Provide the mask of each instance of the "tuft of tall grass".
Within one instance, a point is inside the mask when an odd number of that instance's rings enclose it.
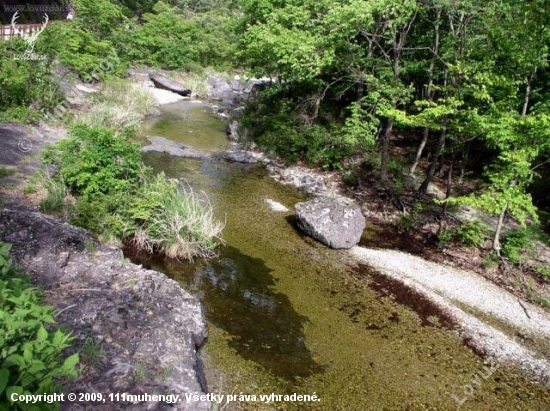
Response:
[[[154,97],[146,90],[129,80],[122,80],[118,79],[105,82],[97,93],[93,95],[91,104],[89,108],[75,117],[75,121],[96,127],[101,126],[115,129],[134,128],[138,128],[142,119],[153,106],[157,105]]]
[[[175,72],[170,72],[169,77],[180,83],[186,87],[190,89],[200,97],[204,98],[208,96],[208,84],[207,86],[208,72],[178,71],[173,71]]]
[[[215,248],[222,240],[221,234],[225,224],[217,220],[214,215],[214,210],[206,195],[195,192],[190,186],[186,186],[173,180],[166,180],[164,174],[161,173],[143,184],[141,188],[140,199],[134,212],[134,218],[144,221],[134,231],[133,242],[136,247],[151,252],[158,250],[170,258],[191,260],[195,257],[211,257],[215,255]]]
[[[55,179],[45,170],[40,170],[37,177],[41,184],[40,184],[46,191],[46,195],[40,202],[39,207],[40,211],[51,213],[58,215],[67,221],[71,219],[74,214],[76,205],[76,199],[71,195],[70,190],[66,185],[62,177]]]

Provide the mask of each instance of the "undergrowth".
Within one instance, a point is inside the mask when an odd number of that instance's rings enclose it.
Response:
[[[20,402],[14,403],[10,400],[13,394],[51,394],[60,392],[62,384],[78,375],[77,364],[80,357],[76,353],[62,361],[61,357],[65,348],[69,347],[73,338],[60,330],[52,330],[53,318],[53,307],[42,305],[36,289],[32,287],[29,281],[17,272],[9,259],[11,245],[0,242],[0,410],[58,410],[58,404],[41,401],[39,405]]]

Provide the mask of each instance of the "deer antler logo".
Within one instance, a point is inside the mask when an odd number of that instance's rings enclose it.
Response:
[[[21,36],[27,44],[27,48],[24,54],[32,54],[34,50],[34,44],[38,37],[48,24],[49,19],[47,14],[44,14],[45,20],[42,25],[40,29],[36,29],[32,30],[28,33],[21,32],[16,26],[15,22],[19,16],[19,12],[17,10],[12,18],[11,24],[15,32]]]

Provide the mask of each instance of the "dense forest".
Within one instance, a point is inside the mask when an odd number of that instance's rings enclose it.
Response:
[[[547,223],[549,159],[548,83],[549,9],[543,0],[520,2],[503,0],[480,3],[467,0],[394,1],[390,0],[308,1],[260,0],[184,0],[160,1],[102,0],[94,2],[76,0],[69,5],[76,11],[71,21],[55,20],[37,40],[35,51],[48,57],[40,62],[15,60],[9,57],[26,46],[20,39],[0,43],[2,58],[0,62],[0,119],[36,122],[62,99],[53,73],[65,66],[85,81],[94,82],[125,75],[129,66],[144,66],[177,71],[201,73],[206,66],[222,71],[240,70],[251,76],[270,78],[272,83],[261,91],[241,119],[242,126],[260,147],[285,159],[289,163],[302,162],[325,169],[341,169],[348,185],[357,186],[366,178],[398,198],[412,184],[420,200],[435,177],[447,182],[447,206],[467,203],[499,217],[492,248],[499,253],[502,224],[507,215],[520,222]],[[456,184],[470,176],[481,182],[474,189]],[[98,68],[110,57],[109,67]],[[415,205],[403,204],[403,212]]]

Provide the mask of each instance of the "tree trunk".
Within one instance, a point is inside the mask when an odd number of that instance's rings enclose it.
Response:
[[[449,199],[452,193],[452,178],[454,162],[454,158],[450,164],[449,169],[447,175],[447,181],[446,194],[445,199]],[[443,209],[443,214],[445,214],[447,210],[448,204],[447,200],[444,204]]]
[[[439,31],[440,26],[439,21],[441,17],[441,9],[436,9],[436,16],[434,28],[435,33],[434,44],[434,52],[433,52],[428,71],[428,78],[427,97],[428,101],[432,102],[434,98],[433,85],[433,76],[435,65],[436,56],[439,54],[440,32]],[[414,173],[422,155],[424,149],[428,140],[430,130],[427,126],[424,130],[422,140],[417,150],[416,156],[414,161],[410,168],[409,173],[411,176],[415,174]]]
[[[493,242],[493,249],[500,258],[501,243],[500,245],[500,237],[506,212],[508,209],[508,203],[506,203],[502,209],[499,218],[495,232]],[[535,67],[533,75],[525,79],[526,81],[526,86],[524,102],[522,109],[521,116],[524,117],[527,115],[530,97],[531,91],[531,84],[533,77],[537,71],[537,67]],[[516,177],[511,184],[516,185],[519,179]]]
[[[424,127],[423,137],[421,142],[417,150],[416,156],[414,161],[410,168],[409,173],[411,176],[414,175],[415,170],[418,165],[424,149],[428,140],[429,134],[430,129],[426,127],[425,129]]]
[[[429,184],[432,180],[435,173],[437,167],[440,154],[444,146],[446,138],[447,125],[447,119],[445,119],[443,127],[442,127],[436,150],[433,159],[426,177],[418,191],[420,195],[425,195],[427,191]]]
[[[500,257],[501,244],[500,243],[500,237],[503,225],[505,215],[508,208],[508,204],[506,203],[504,207],[502,208],[497,225],[493,241],[493,247],[492,247],[496,254]]]
[[[381,142],[380,161],[381,159],[380,168],[380,182],[383,187],[388,187],[389,183],[388,169],[389,157],[389,144],[394,122],[394,118],[389,118],[387,121],[386,127],[384,132],[381,136]]]

